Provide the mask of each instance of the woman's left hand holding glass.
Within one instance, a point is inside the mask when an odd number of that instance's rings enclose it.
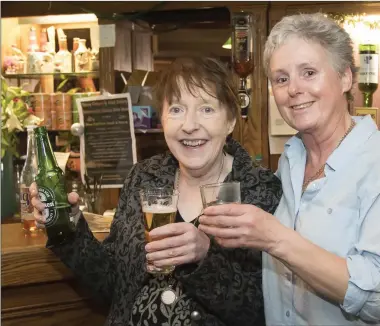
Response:
[[[279,223],[274,216],[253,205],[241,204],[226,204],[207,207],[200,219],[199,229],[204,232],[215,237],[215,239],[221,246],[233,248],[244,247],[254,248],[273,253],[276,249],[277,244],[280,238],[280,232],[286,231],[286,227]]]
[[[206,256],[210,246],[210,239],[206,234],[199,230],[191,223],[182,222],[169,224],[156,228],[149,233],[151,240],[145,247],[147,253],[146,257],[150,264],[152,264],[158,268],[172,265],[176,266],[184,264],[192,263],[201,261]]]

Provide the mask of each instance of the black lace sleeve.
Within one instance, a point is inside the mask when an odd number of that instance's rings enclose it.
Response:
[[[113,221],[111,227],[110,234],[103,242],[99,242],[92,233],[85,219],[82,215],[78,221],[75,234],[72,240],[60,245],[54,245],[48,242],[46,246],[56,254],[66,266],[70,268],[76,276],[98,296],[104,301],[111,303],[113,292],[115,285],[116,274],[115,257],[116,245],[123,229],[122,224],[124,222],[122,217],[125,213],[131,185],[136,175],[136,166],[134,166],[126,179],[121,193],[118,207]]]

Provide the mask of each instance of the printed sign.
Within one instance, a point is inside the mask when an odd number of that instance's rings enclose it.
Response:
[[[109,95],[81,98],[77,99],[80,123],[84,128],[84,132],[81,137],[81,169],[82,181],[85,182],[84,177],[85,172],[88,176],[91,184],[93,179],[98,178],[102,174],[102,188],[121,188],[131,168],[137,161],[136,146],[130,93],[124,94]]]

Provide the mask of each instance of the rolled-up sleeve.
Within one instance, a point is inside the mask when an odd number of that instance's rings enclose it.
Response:
[[[358,241],[353,249],[349,254],[347,258],[347,266],[350,277],[344,301],[341,307],[348,313],[358,316],[363,320],[371,322],[376,322],[380,321],[380,194],[374,199],[372,199],[368,209],[365,209],[366,213],[361,223],[361,227],[358,236]]]

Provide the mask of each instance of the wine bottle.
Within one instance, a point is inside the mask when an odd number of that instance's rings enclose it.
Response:
[[[372,107],[373,93],[377,90],[378,86],[378,52],[377,45],[373,44],[359,44],[359,51],[360,63],[358,83],[359,89],[363,94],[363,107]]]

